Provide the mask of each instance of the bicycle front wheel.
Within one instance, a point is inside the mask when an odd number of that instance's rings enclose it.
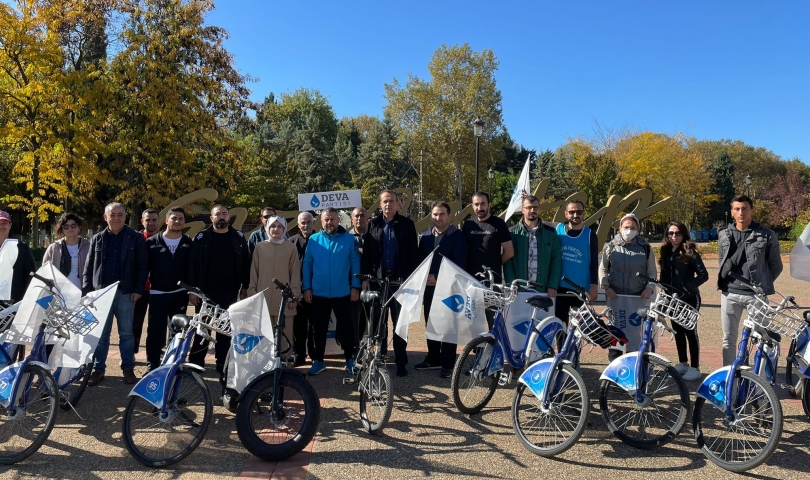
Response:
[[[810,379],[804,378],[802,380],[803,384],[802,397],[802,404],[804,412],[806,416],[810,417],[810,394],[808,394],[808,388],[810,388]]]
[[[80,368],[75,376],[75,380],[60,390],[60,407],[64,410],[70,410],[71,408],[75,408],[86,388],[91,374],[92,364],[88,363]]]
[[[269,461],[278,461],[286,459],[300,452],[313,438],[317,430],[320,413],[320,404],[317,394],[311,384],[304,378],[295,374],[278,372],[274,375],[282,375],[279,381],[279,396],[274,409],[273,400],[273,375],[268,375],[257,381],[245,394],[239,405],[236,417],[237,432],[242,443],[249,452],[261,459]]]
[[[589,398],[587,389],[583,380],[577,371],[569,365],[564,365],[552,383],[555,387],[549,398],[550,404],[544,409],[542,403],[522,382],[518,387],[512,404],[512,420],[514,431],[522,445],[531,452],[544,457],[551,457],[564,452],[576,443],[581,436],[587,424],[589,413]]]
[[[703,398],[696,398],[693,422],[696,440],[704,455],[719,467],[732,472],[744,472],[763,464],[775,451],[782,433],[782,412],[781,405],[772,387],[760,377],[748,371],[739,371],[735,374],[732,403],[733,421],[729,422],[726,416],[725,409],[721,410],[710,404]]]
[[[390,418],[393,407],[392,381],[388,371],[374,363],[365,376],[361,372],[360,397],[360,411],[362,426],[370,433],[376,433],[382,430]]]
[[[647,382],[642,401],[638,400],[636,392],[632,395],[610,380],[602,380],[600,391],[600,407],[604,421],[611,432],[626,444],[638,449],[650,449],[666,444],[673,440],[684,427],[691,405],[689,392],[683,380],[673,366],[655,356],[644,354],[642,367],[647,369]]]
[[[476,337],[465,346],[454,367],[451,382],[451,386],[454,403],[460,412],[467,414],[474,414],[480,412],[490,401],[497,387],[497,381],[495,376],[485,376],[485,371],[494,346],[494,339],[490,337]]]
[[[58,398],[58,388],[50,372],[37,365],[29,364],[23,372],[19,374],[19,384],[17,398],[9,408],[0,406],[0,464],[12,464],[22,461],[37,451],[48,437],[56,421]]]
[[[796,354],[796,341],[794,338],[789,346],[788,355],[786,356],[785,373],[785,383],[793,388],[787,391],[794,397],[798,397],[797,388],[802,380],[802,374],[788,358],[793,358]]]
[[[211,422],[212,402],[210,391],[202,378],[195,372],[180,370],[175,377],[171,402],[164,413],[140,396],[131,396],[125,411],[122,430],[125,445],[130,454],[139,462],[149,467],[164,467],[177,463],[192,453],[202,441]]]

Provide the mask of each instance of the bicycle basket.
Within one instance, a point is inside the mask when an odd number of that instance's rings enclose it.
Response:
[[[692,306],[674,296],[668,294],[662,290],[659,290],[654,300],[649,307],[649,312],[650,316],[657,319],[659,317],[669,318],[672,322],[676,323],[688,330],[692,330],[696,328],[697,321],[700,317],[700,313]]]
[[[502,308],[507,306],[514,301],[514,296],[509,295],[508,291],[502,294],[491,290],[485,289],[478,289],[483,292],[484,304],[485,308],[494,307]]]
[[[17,305],[8,308],[0,311],[0,333],[5,332],[10,326],[12,324],[17,312]]]
[[[803,319],[797,315],[792,310],[784,309],[778,310],[769,304],[768,298],[763,298],[756,296],[755,301],[747,306],[748,318],[753,321],[756,325],[772,332],[795,339],[805,326]]]
[[[612,335],[605,327],[602,321],[597,318],[591,308],[584,304],[576,310],[572,309],[570,314],[574,324],[584,339],[588,342],[603,348],[610,348],[612,341]]]
[[[231,336],[231,326],[230,317],[228,311],[219,307],[218,305],[204,301],[201,306],[197,315],[197,321],[204,327],[222,334]]]
[[[85,306],[80,306],[74,311],[62,311],[61,320],[62,319],[61,327],[65,328],[71,332],[80,335],[87,335],[99,322],[93,313]]]

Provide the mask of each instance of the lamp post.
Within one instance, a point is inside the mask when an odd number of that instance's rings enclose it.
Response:
[[[745,178],[746,190],[746,195],[750,197],[750,189],[752,182],[752,178],[749,173]]]
[[[489,189],[490,203],[492,200],[492,183],[494,176],[494,171],[492,167],[491,166],[488,170],[489,185]]]
[[[480,143],[480,139],[483,133],[483,129],[485,122],[477,117],[473,123],[474,129],[474,134],[476,138],[475,163],[475,178],[474,193],[477,193],[479,190],[479,159]]]
[[[696,195],[692,195],[693,204],[692,219],[692,224],[691,226],[693,230],[694,228],[695,221],[696,215]]]

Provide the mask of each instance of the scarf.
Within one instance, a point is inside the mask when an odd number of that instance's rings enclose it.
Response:
[[[283,217],[277,216],[273,216],[268,219],[266,223],[266,232],[268,237],[268,241],[276,244],[280,244],[285,243],[286,239],[284,234],[278,239],[274,239],[270,234],[270,226],[275,222],[279,222],[284,229],[285,234],[287,229],[287,223]]]

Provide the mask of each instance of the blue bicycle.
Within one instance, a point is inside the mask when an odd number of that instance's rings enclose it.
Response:
[[[788,302],[793,302],[793,297],[784,297],[780,303],[773,305],[760,287],[732,273],[731,277],[750,287],[755,293],[752,303],[748,304],[736,358],[731,364],[709,374],[697,390],[693,420],[695,438],[704,455],[715,464],[729,471],[742,472],[755,468],[768,460],[775,450],[781,437],[783,417],[780,402],[772,387],[778,362],[779,346],[782,337],[796,338],[805,326],[804,320],[786,308]],[[756,344],[753,368],[749,367],[750,355]]]
[[[529,281],[517,279],[510,285],[498,285],[494,282],[492,270],[487,269],[490,285],[502,291],[484,290],[484,302],[486,307],[496,309],[496,313],[491,331],[476,337],[465,346],[454,367],[451,383],[454,404],[462,413],[473,414],[480,412],[490,401],[497,387],[508,384],[512,376],[512,372],[504,373],[504,361],[513,369],[522,369],[532,362],[554,354],[554,342],[558,334],[565,329],[565,325],[556,317],[547,317],[539,321],[535,316],[539,309],[548,310],[553,304],[553,300],[547,297],[538,295],[530,297],[526,302],[533,307],[532,320],[523,344],[520,349],[514,349],[509,339],[508,328],[502,313],[502,309],[516,300],[519,287],[538,288],[536,284]]]
[[[781,385],[782,389],[786,390],[794,397],[802,399],[802,404],[805,414],[810,418],[810,396],[807,392],[810,385],[810,354],[810,310],[803,312],[803,317],[805,324],[800,330],[797,336],[791,342],[786,357],[785,372],[784,374],[786,383]],[[798,307],[793,300],[794,306]]]

